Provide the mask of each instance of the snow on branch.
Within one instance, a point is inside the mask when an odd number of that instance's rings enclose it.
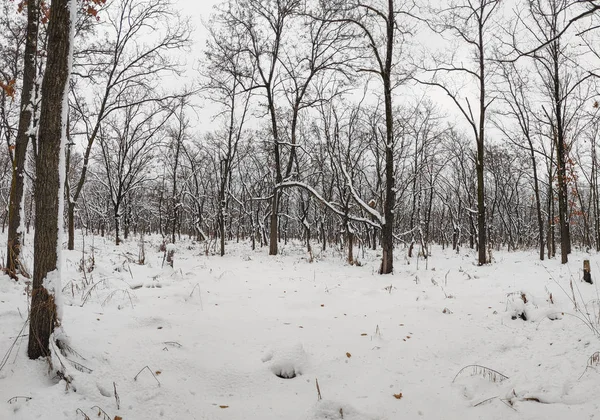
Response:
[[[286,180],[276,185],[276,188],[297,187],[305,189],[307,191],[328,208],[336,214],[341,217],[346,217],[351,220],[358,222],[364,223],[377,228],[381,228],[382,224],[378,223],[379,219],[375,221],[370,220],[365,218],[346,214],[333,206],[332,204],[323,197],[312,187],[302,182]]]
[[[377,220],[380,226],[383,226],[385,223],[385,219],[383,215],[382,215],[376,210],[363,201],[360,197],[356,192],[353,186],[352,181],[344,166],[340,165],[342,171],[347,180],[347,184],[354,199],[359,205],[373,217]]]

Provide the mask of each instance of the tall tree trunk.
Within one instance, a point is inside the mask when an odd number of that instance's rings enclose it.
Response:
[[[384,68],[382,74],[384,90],[386,134],[385,157],[385,181],[384,222],[382,226],[382,237],[381,241],[382,249],[382,261],[380,269],[380,274],[388,274],[393,272],[393,238],[395,195],[394,162],[394,125],[392,105],[392,88],[391,77],[393,54],[395,24],[394,0],[388,0],[388,5],[386,25],[387,38],[385,70]]]
[[[479,63],[480,101],[479,130],[477,138],[477,159],[476,163],[477,181],[477,200],[478,212],[477,216],[478,234],[478,264],[483,265],[489,262],[487,256],[486,219],[485,196],[484,171],[484,150],[485,140],[486,102],[485,67],[483,29],[483,24],[479,24]]]
[[[592,136],[591,149],[592,164],[591,179],[592,202],[593,210],[594,223],[595,241],[596,251],[600,253],[600,206],[598,189],[598,185],[597,164],[598,166],[596,147],[596,135]]]
[[[21,220],[24,190],[24,174],[29,138],[32,132],[33,108],[32,98],[37,75],[36,64],[40,11],[40,0],[27,0],[27,29],[23,68],[23,81],[21,99],[19,122],[12,165],[12,176],[8,214],[8,230],[6,271],[14,279],[20,270],[19,258],[23,232],[21,230]]]
[[[226,210],[225,207],[224,198],[221,193],[222,202],[220,200],[220,205],[218,219],[219,228],[220,244],[220,256],[225,256],[225,214]]]
[[[565,150],[564,139],[559,133],[557,141],[557,157],[558,191],[559,223],[560,237],[561,259],[561,263],[564,264],[568,262],[568,255],[570,252],[570,235],[568,217],[568,205],[567,184],[565,163]]]
[[[544,251],[545,247],[544,238],[544,224],[542,212],[541,207],[541,203],[538,178],[536,165],[535,156],[533,148],[530,148],[533,168],[534,191],[536,203],[536,210],[538,225],[539,234],[540,260],[544,261]]]
[[[56,301],[61,291],[60,280],[60,253],[62,230],[62,212],[64,204],[64,168],[68,97],[67,98],[70,73],[70,58],[72,54],[72,26],[75,15],[75,0],[53,0],[51,7],[51,17],[48,29],[48,51],[53,52],[47,57],[46,71],[42,85],[42,98],[36,171],[35,205],[36,209],[34,247],[34,270],[30,317],[30,327],[28,347],[28,357],[34,359],[50,355],[49,340],[56,326],[60,324],[60,315],[57,311]]]

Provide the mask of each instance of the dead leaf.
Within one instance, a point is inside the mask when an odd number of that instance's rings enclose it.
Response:
[[[162,372],[159,370],[158,369],[155,373],[156,375],[160,375]]]
[[[322,304],[319,306],[323,307],[326,305]]]
[[[397,399],[399,399],[403,398],[403,394],[401,393],[397,393],[399,394],[393,394],[393,396]]]
[[[219,405],[219,408],[224,409],[229,408],[229,406],[227,405]]]
[[[347,358],[351,358],[352,355],[350,354],[352,353],[346,352],[346,354]]]
[[[114,420],[122,420],[122,417],[120,416],[116,416],[115,415]]]
[[[361,336],[367,336],[367,333],[361,333]]]

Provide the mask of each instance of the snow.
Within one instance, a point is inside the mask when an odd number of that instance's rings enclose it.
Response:
[[[600,256],[574,252],[568,265],[561,266],[558,260],[538,262],[535,250],[510,253],[496,250],[494,264],[477,268],[475,251],[461,249],[460,254],[433,245],[430,261],[407,259],[405,248],[396,248],[395,275],[378,276],[379,253],[360,249],[361,267],[344,264],[345,252],[335,248],[320,254],[314,243],[315,261],[311,264],[301,243],[282,246],[282,255],[269,258],[267,247],[252,252],[249,243],[227,244],[227,256],[205,255],[205,243],[177,242],[178,257],[174,267],[162,266],[161,237],[146,236],[146,265],[137,265],[138,237],[116,247],[110,238],[94,237],[94,268],[80,272],[82,254],[80,241],[74,251],[63,251],[64,312],[61,330],[54,333],[72,349],[54,354],[53,365],[64,364],[72,384],[53,376],[44,360],[30,361],[26,355],[27,284],[0,276],[0,411],[0,419],[83,419],[81,411],[96,419],[99,407],[112,418],[135,419],[340,419],[361,420],[390,419],[588,419],[600,412],[600,373],[590,357],[599,349],[598,288],[579,281],[582,258],[591,259],[592,275],[600,273]],[[526,312],[527,322],[517,315]],[[574,310],[573,295],[580,310]],[[91,258],[88,245],[85,258]],[[318,400],[317,381],[322,399]]]

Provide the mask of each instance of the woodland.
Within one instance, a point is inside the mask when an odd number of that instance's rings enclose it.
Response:
[[[558,259],[566,265],[573,251],[600,252],[600,197],[597,153],[600,136],[598,82],[600,75],[600,1],[589,0],[222,0],[199,17],[201,2],[186,8],[174,0],[0,0],[0,186],[0,216],[5,244],[2,282],[31,282],[28,357],[50,357],[53,338],[60,349],[61,309],[61,257],[92,237],[104,238],[118,247],[139,243],[137,263],[144,264],[146,238],[155,238],[172,267],[177,243],[191,243],[201,256],[227,256],[230,250],[266,251],[275,261],[288,244],[296,243],[310,264],[330,248],[341,251],[340,267],[362,266],[366,250],[377,256],[377,274],[392,275],[405,260],[420,259],[423,264],[437,252],[456,256],[469,251],[470,262],[481,269],[496,265],[497,253],[535,251],[533,260]],[[200,46],[193,36],[200,29],[207,36]],[[31,262],[22,255],[26,248],[33,250]]]

